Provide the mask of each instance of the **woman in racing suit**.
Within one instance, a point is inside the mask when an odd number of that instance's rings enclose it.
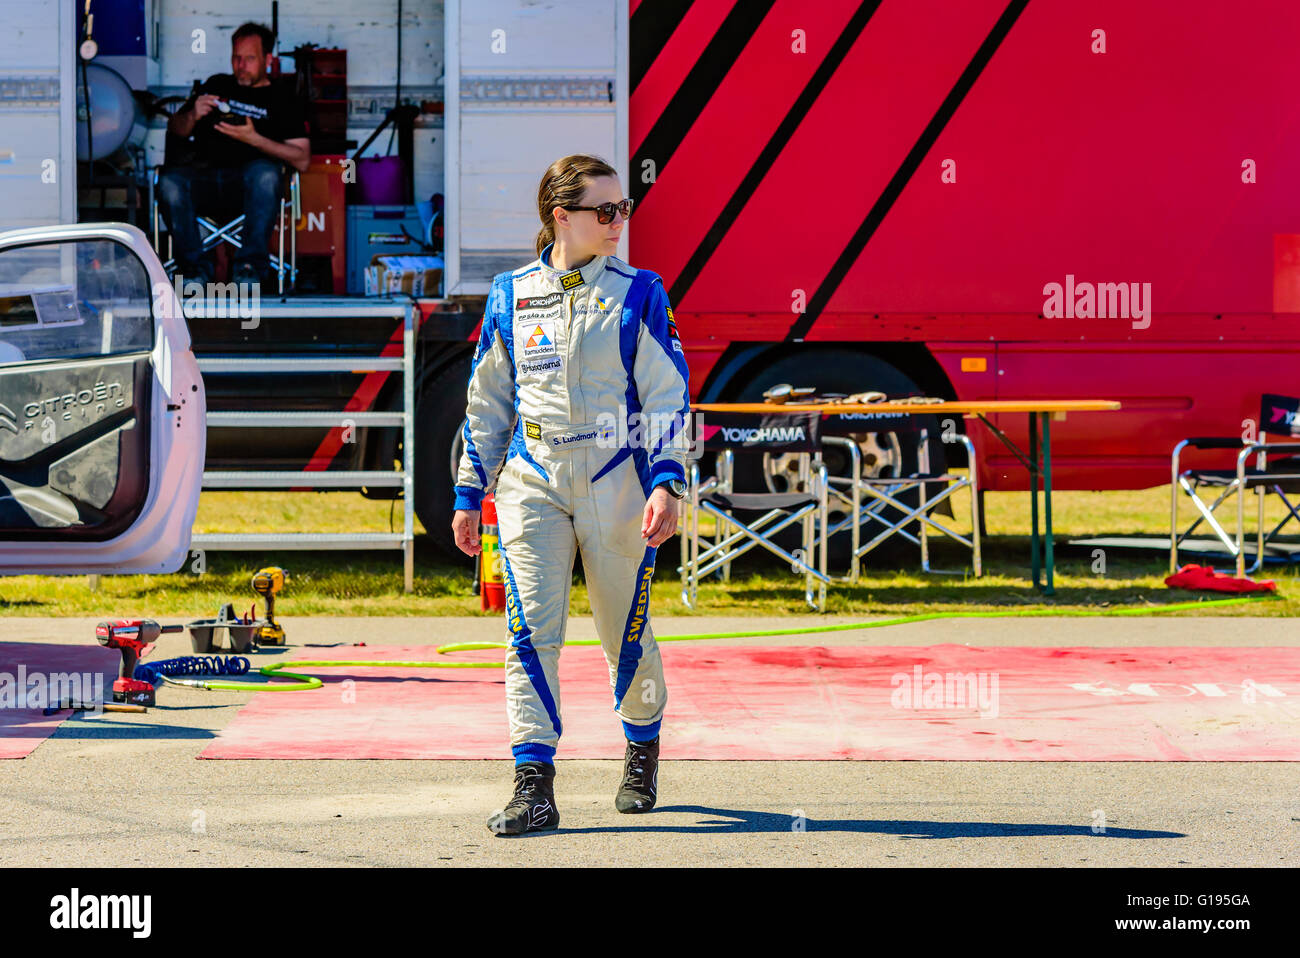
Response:
[[[655,272],[633,268],[614,254],[633,201],[623,198],[615,169],[596,157],[574,154],[553,162],[538,187],[538,260],[493,279],[469,383],[464,444],[456,482],[453,534],[463,552],[479,554],[480,499],[494,488],[507,602],[506,693],[515,775],[515,795],[487,824],[498,835],[552,829],[560,822],[553,792],[555,750],[562,732],[558,663],[566,626],[575,553],[580,549],[591,606],[627,743],[623,779],[614,801],[619,812],[648,812],[656,802],[660,724],[667,699],[660,654],[648,622],[649,592],[657,547],[676,532],[679,501],[684,493],[685,425],[689,410],[687,369],[663,282]]]

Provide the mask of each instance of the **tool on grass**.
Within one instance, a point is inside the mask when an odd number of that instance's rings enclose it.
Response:
[[[134,672],[139,659],[149,653],[160,635],[182,631],[185,626],[179,625],[164,626],[153,620],[120,620],[101,621],[96,626],[96,639],[104,647],[121,650],[122,662],[120,677],[113,683],[113,701],[148,706],[155,705],[155,688],[150,682],[134,679]]]
[[[265,621],[255,633],[258,644],[278,645],[283,646],[285,642],[285,632],[281,625],[274,620],[275,595],[280,592],[289,578],[288,570],[278,567],[266,567],[255,573],[251,581],[252,590],[265,600],[266,608]]]

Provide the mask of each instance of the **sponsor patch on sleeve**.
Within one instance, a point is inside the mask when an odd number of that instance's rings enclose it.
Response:
[[[671,338],[673,351],[682,352],[683,350],[675,320],[671,306],[666,306],[668,333]]]
[[[535,422],[525,421],[525,433],[528,438],[540,440],[542,433],[540,424]]]

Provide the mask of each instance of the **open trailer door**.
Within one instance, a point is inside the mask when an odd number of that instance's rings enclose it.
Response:
[[[180,568],[188,552],[203,472],[205,448],[205,395],[180,304],[143,232],[125,224],[87,224],[14,230],[0,234],[0,574],[173,572]]]
[[[574,152],[600,155],[618,171],[625,192],[631,193],[628,165],[628,0],[580,0],[543,4],[525,0],[445,0],[445,160],[447,204],[444,235],[446,296],[486,295],[496,273],[517,269],[538,255],[532,243],[538,231],[537,190],[542,175],[553,161]],[[620,257],[627,258],[629,223],[620,244]]]

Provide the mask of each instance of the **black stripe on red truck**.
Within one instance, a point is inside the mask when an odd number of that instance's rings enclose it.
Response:
[[[785,337],[785,341],[798,341],[804,338],[914,174],[921,163],[1030,0],[1013,0],[1006,8],[924,130],[864,220],[808,303],[806,311],[792,324]],[[671,297],[675,303],[679,298]]]
[[[662,175],[677,146],[685,137],[755,33],[759,25],[776,0],[738,0],[647,135],[631,162],[631,197],[638,203],[643,203],[653,183],[643,183],[640,171],[645,160],[651,158],[657,175]]]
[[[631,93],[635,90],[692,5],[693,0],[649,0],[640,4],[630,19],[630,69],[629,80]]]
[[[669,294],[669,302],[680,303],[745,207],[800,124],[857,40],[882,0],[864,0],[847,23],[825,58],[793,104],[672,284]]]

